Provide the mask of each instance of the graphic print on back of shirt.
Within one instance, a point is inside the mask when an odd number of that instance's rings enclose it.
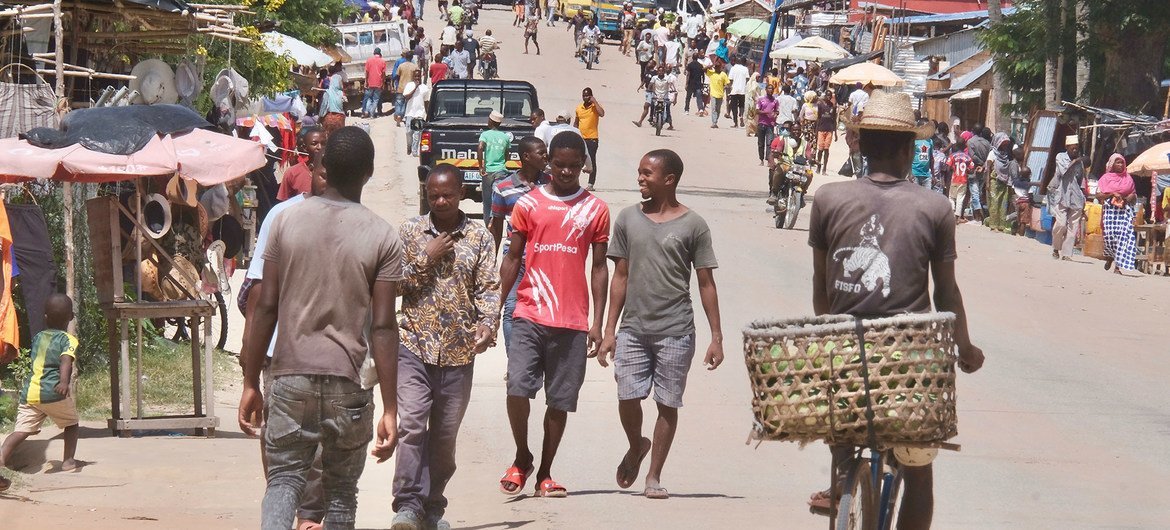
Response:
[[[833,254],[833,262],[842,262],[842,254],[848,254],[842,264],[844,278],[853,278],[857,272],[862,272],[859,280],[853,283],[843,280],[836,280],[834,288],[843,292],[857,294],[863,289],[869,292],[876,291],[880,280],[882,297],[888,297],[891,290],[891,271],[888,257],[881,251],[879,239],[884,233],[884,226],[878,221],[878,214],[873,214],[860,231],[860,242],[858,246],[838,248]]]
[[[571,230],[566,238],[566,242],[572,239],[580,239],[592,222],[600,210],[600,202],[592,195],[572,206],[566,213],[562,223],[562,227],[572,222]]]

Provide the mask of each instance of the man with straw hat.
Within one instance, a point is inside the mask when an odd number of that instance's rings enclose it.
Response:
[[[848,126],[858,130],[861,154],[868,159],[868,174],[858,180],[828,184],[819,189],[811,210],[809,240],[814,256],[813,301],[816,314],[843,314],[872,318],[932,311],[930,281],[934,280],[934,310],[955,312],[954,336],[959,352],[959,368],[970,374],[983,365],[983,352],[971,343],[961,294],[955,278],[955,226],[950,203],[940,195],[906,180],[912,161],[914,140],[931,137],[932,126],[917,124],[908,94],[874,91],[861,118]],[[905,466],[905,493],[898,519],[900,528],[930,528],[933,509],[932,465]],[[829,490],[815,493],[808,503],[817,511],[829,512],[835,500]],[[846,469],[853,452],[851,446],[833,446],[834,469]],[[916,463],[933,459],[929,453],[923,459],[913,458]]]
[[[1054,218],[1052,231],[1053,259],[1071,260],[1076,239],[1079,234],[1086,200],[1083,188],[1085,169],[1085,162],[1079,150],[1079,138],[1076,134],[1065,137],[1066,151],[1056,155],[1055,162],[1055,171],[1044,179],[1041,186],[1041,193],[1047,196],[1047,203]]]

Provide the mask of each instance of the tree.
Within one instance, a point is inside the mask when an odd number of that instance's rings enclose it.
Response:
[[[1170,2],[1162,0],[1080,0],[1076,10],[1066,10],[1066,18],[1058,14],[1059,28],[1054,30],[1050,9],[1064,0],[1017,0],[1014,4],[1017,9],[1011,16],[1002,17],[996,2],[991,2],[989,14],[995,21],[984,35],[984,41],[996,59],[996,99],[1002,102],[998,90],[1010,89],[1018,95],[1014,110],[1026,112],[1043,106],[1046,67],[1077,69],[1077,76],[1069,76],[1055,86],[1048,84],[1049,94],[1075,93],[1079,101],[1132,112],[1152,112],[1159,99],[1159,81],[1167,72],[1170,43],[1161,28],[1170,26]]]
[[[997,104],[997,108],[993,112],[995,130],[1008,130],[1010,126],[1010,118],[1003,109],[1010,103],[1008,85],[1000,67],[995,69],[993,87],[993,98]],[[988,8],[990,28],[994,29],[1003,24],[1002,0],[989,0]]]

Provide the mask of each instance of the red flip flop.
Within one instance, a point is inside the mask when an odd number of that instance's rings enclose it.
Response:
[[[520,494],[526,483],[528,476],[535,470],[532,465],[528,466],[524,471],[513,465],[506,471],[504,476],[500,480],[500,492],[506,495],[516,495]],[[516,486],[514,490],[510,491],[504,487],[507,484],[512,484]]]
[[[566,489],[551,478],[547,478],[540,483],[537,488],[535,493],[537,497],[562,498],[567,497],[568,494]]]

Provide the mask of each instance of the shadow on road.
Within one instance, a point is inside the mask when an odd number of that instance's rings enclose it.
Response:
[[[519,528],[535,522],[535,520],[529,520],[525,521],[514,521],[495,523],[484,524],[475,526],[461,527],[453,527],[463,530],[483,530],[502,529],[502,530]]]

